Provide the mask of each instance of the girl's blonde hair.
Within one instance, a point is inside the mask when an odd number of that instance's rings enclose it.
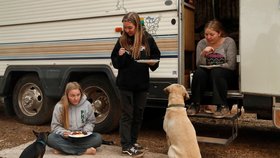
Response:
[[[61,99],[60,102],[63,106],[63,112],[61,117],[61,121],[63,125],[63,126],[65,129],[69,129],[69,114],[68,112],[70,103],[69,102],[68,98],[68,94],[71,90],[78,89],[79,89],[81,93],[81,97],[83,96],[83,92],[80,85],[78,84],[80,83],[74,82],[68,82],[70,83],[66,83],[68,84],[66,85],[64,94]]]
[[[209,21],[205,26],[204,30],[209,29],[211,29],[219,33],[221,33],[221,37],[225,37],[226,35],[224,28],[222,24],[222,23],[217,20],[214,19],[214,20]]]
[[[148,43],[146,39],[148,37],[145,37],[144,28],[141,23],[140,18],[138,14],[134,12],[130,12],[123,16],[122,22],[130,22],[133,24],[134,24],[136,31],[134,37],[134,43],[129,43],[129,37],[128,35],[124,30],[120,38],[120,42],[121,46],[122,47],[131,52],[132,57],[135,59],[139,59],[141,54],[140,53],[141,46],[143,46],[145,47],[146,55],[149,56],[150,54],[150,49]]]

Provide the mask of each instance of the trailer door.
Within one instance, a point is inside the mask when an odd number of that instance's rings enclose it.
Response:
[[[279,96],[280,94],[280,67],[279,63],[280,57],[280,4],[279,0],[270,0],[266,1],[260,0],[241,0],[240,3],[240,40],[241,72],[241,91],[245,93],[251,93],[268,95]]]

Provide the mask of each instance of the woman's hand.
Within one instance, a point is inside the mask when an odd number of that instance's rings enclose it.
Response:
[[[210,46],[207,46],[201,53],[200,55],[205,57],[210,54],[214,52],[214,48]]]
[[[67,131],[63,132],[63,137],[68,138],[71,133],[70,131]]]
[[[155,62],[148,62],[147,64],[150,66],[153,66],[157,63]]]
[[[119,52],[119,56],[121,56],[126,53],[126,52],[125,48],[120,48]]]

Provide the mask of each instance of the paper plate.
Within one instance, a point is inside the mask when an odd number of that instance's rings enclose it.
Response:
[[[139,63],[156,63],[160,61],[156,59],[148,59],[146,60],[135,60]]]
[[[78,134],[74,134],[74,132],[72,132],[69,136],[69,137],[74,138],[83,138],[88,136],[92,134],[92,132],[87,132],[87,134],[80,133]]]

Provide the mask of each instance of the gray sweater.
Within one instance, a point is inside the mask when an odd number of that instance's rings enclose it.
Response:
[[[87,99],[88,98],[84,95],[83,95],[79,104],[77,105],[69,105],[69,130],[65,129],[61,121],[61,117],[63,112],[63,107],[61,103],[59,101],[56,105],[54,109],[53,114],[51,125],[51,129],[54,133],[62,135],[66,131],[75,131],[79,130],[81,131],[92,132],[94,128],[94,124],[96,120],[91,104]]]
[[[221,67],[232,70],[235,70],[236,68],[236,61],[237,49],[235,41],[231,38],[229,37],[225,37],[225,39],[221,46],[216,49],[214,53],[218,53],[224,56],[226,61],[226,63],[222,64]],[[207,43],[206,39],[201,39],[197,45],[196,54],[196,60],[197,58],[196,64],[197,66],[202,65],[206,65],[206,59],[204,56],[200,56],[200,54],[203,50],[203,49],[207,47]]]

